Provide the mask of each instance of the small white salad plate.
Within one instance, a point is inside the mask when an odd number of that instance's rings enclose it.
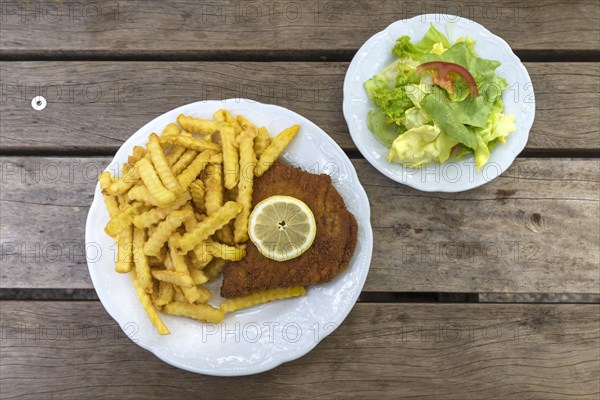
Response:
[[[221,324],[202,323],[186,318],[160,314],[171,335],[160,336],[148,318],[136,295],[129,274],[115,273],[115,243],[103,230],[109,219],[98,184],[88,216],[85,237],[89,272],[95,289],[104,307],[133,341],[173,366],[197,373],[222,376],[249,375],[269,370],[281,364],[303,356],[340,325],[355,304],[366,279],[371,259],[373,242],[368,199],[351,162],[338,145],[319,127],[307,119],[285,108],[244,99],[229,99],[222,101],[201,101],[174,109],[156,118],[137,131],[119,149],[107,170],[114,174],[126,160],[135,145],[145,145],[151,132],[160,132],[181,113],[202,118],[211,118],[214,112],[224,107],[234,114],[242,114],[257,125],[267,127],[272,135],[294,124],[299,124],[301,128],[297,136],[279,158],[285,162],[313,173],[327,173],[342,196],[349,211],[353,213],[358,223],[358,240],[356,250],[347,270],[327,284],[307,287],[307,296],[273,302],[228,314]],[[221,281],[217,280],[210,288],[213,294],[209,303],[218,307],[222,300],[219,295]]]
[[[391,179],[423,191],[458,192],[476,188],[496,178],[506,170],[526,145],[535,114],[535,103],[533,87],[527,70],[505,41],[477,23],[463,17],[445,14],[426,14],[395,22],[366,41],[356,54],[347,71],[344,83],[343,111],[352,139],[363,156],[378,170]],[[491,152],[491,156],[488,162],[480,171],[476,170],[473,156],[465,157],[458,161],[451,159],[443,164],[431,163],[419,168],[408,168],[396,163],[391,163],[386,160],[388,149],[380,143],[367,126],[367,116],[372,106],[363,85],[365,81],[377,74],[380,70],[394,61],[391,51],[397,39],[407,34],[415,44],[422,39],[431,25],[447,36],[452,44],[460,37],[469,36],[476,41],[475,50],[479,57],[487,59],[498,60],[501,64],[496,70],[497,75],[507,80],[508,86],[502,96],[504,103],[504,113],[516,115],[516,131],[509,134],[506,144],[498,144]]]

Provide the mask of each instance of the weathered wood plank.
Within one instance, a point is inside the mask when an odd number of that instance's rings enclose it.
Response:
[[[3,116],[0,122],[2,148],[6,150],[93,151],[114,151],[133,133],[151,119],[177,106],[200,100],[242,97],[283,106],[302,114],[323,128],[345,149],[356,149],[347,129],[341,108],[342,89],[347,63],[224,63],[156,62],[6,62],[0,64],[2,80],[2,98],[0,110]],[[527,149],[560,151],[581,149],[594,150],[600,147],[600,115],[596,107],[589,106],[600,102],[600,63],[527,63],[536,93],[537,110]],[[518,102],[529,101],[526,82],[521,82],[518,88],[509,89],[510,95]],[[35,111],[30,107],[31,99],[41,93],[50,101],[44,111]]]
[[[16,54],[134,54],[191,54],[209,56],[229,54],[234,51],[263,56],[288,51],[310,51],[326,55],[344,51],[355,51],[368,38],[394,21],[426,13],[449,13],[475,20],[502,37],[517,50],[597,50],[599,28],[597,23],[600,13],[597,2],[582,0],[564,3],[547,0],[524,1],[500,0],[491,4],[485,1],[456,1],[449,4],[437,2],[357,1],[329,0],[325,2],[315,0],[300,2],[285,0],[274,2],[245,2],[238,0],[199,3],[189,0],[115,2],[108,0],[97,1],[91,4],[79,3],[66,3],[43,0],[34,3],[26,1],[3,2],[3,16],[0,45],[1,49]]]
[[[197,375],[169,366],[130,341],[97,302],[8,302],[1,303],[2,339],[0,343],[2,398],[48,398],[75,399],[100,397],[126,399],[153,397],[174,399],[187,398],[193,393],[200,393],[206,398],[249,399],[282,398],[336,398],[353,399],[376,398],[470,399],[494,398],[561,399],[566,397],[596,399],[600,390],[598,376],[600,372],[599,305],[401,304],[358,303],[344,323],[306,356],[259,375],[229,379]]]
[[[431,292],[600,293],[600,277],[598,273],[600,229],[597,222],[600,216],[600,167],[597,160],[541,159],[519,159],[503,176],[480,188],[459,194],[423,193],[396,183],[382,176],[364,160],[353,160],[371,202],[374,237],[373,261],[364,291]],[[91,288],[84,253],[84,226],[97,174],[109,162],[109,158],[72,158],[2,157],[1,162],[1,231],[2,252],[0,286],[7,288]]]

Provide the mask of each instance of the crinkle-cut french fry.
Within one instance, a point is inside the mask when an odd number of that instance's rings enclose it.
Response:
[[[242,131],[247,130],[255,131],[257,129],[256,126],[242,115],[238,114],[236,117],[237,122],[238,122],[242,129]]]
[[[154,224],[159,222],[168,216],[171,212],[179,209],[185,205],[191,198],[190,194],[186,192],[179,198],[170,207],[164,208],[154,208],[141,214],[133,216],[133,224],[138,228],[147,228]]]
[[[119,273],[125,273],[130,272],[134,265],[133,258],[133,250],[134,246],[133,239],[133,229],[131,225],[128,225],[125,229],[118,234],[117,239],[117,259],[115,267],[115,271]]]
[[[176,194],[181,194],[183,191],[180,186],[174,173],[171,168],[159,141],[159,137],[153,133],[149,136],[149,140],[147,147],[153,165],[159,177],[165,188]]]
[[[203,139],[198,138],[191,136],[179,135],[177,136],[170,136],[165,138],[164,141],[175,145],[179,145],[184,147],[188,149],[192,149],[198,151],[204,151],[209,150],[217,152],[221,152],[221,147],[216,143]]]
[[[119,210],[121,211],[125,209],[129,204],[128,198],[127,197],[127,193],[121,193],[115,197],[119,206]]]
[[[255,168],[254,172],[256,177],[261,177],[277,159],[280,154],[293,139],[299,131],[300,127],[299,125],[294,125],[280,132],[275,138],[274,137],[268,147],[264,150]]]
[[[170,255],[170,250],[168,253],[167,251],[164,260],[164,265],[166,269],[167,270],[171,271],[175,271]]]
[[[200,247],[206,248],[206,252],[212,256],[216,257],[230,261],[240,261],[245,256],[246,252],[246,245],[241,245],[231,246],[221,243],[210,240],[206,240],[194,248],[194,250]]]
[[[187,303],[187,300],[184,295],[180,287],[174,286],[175,292],[174,298],[174,302],[178,302]]]
[[[223,176],[222,165],[218,164],[215,164],[208,167],[205,172],[205,207],[207,215],[211,215],[223,205]]]
[[[175,290],[172,284],[164,281],[159,281],[159,288],[158,295],[154,302],[156,306],[160,307],[172,301],[174,296]]]
[[[125,165],[133,166],[138,161],[142,158],[144,158],[146,154],[146,149],[140,146],[134,146],[133,150],[131,155],[128,156],[128,163]]]
[[[189,274],[182,273],[182,272],[162,270],[156,270],[156,269],[152,271],[152,275],[156,280],[167,282],[180,287],[183,289],[186,288],[190,288],[194,287],[194,282]]]
[[[108,188],[112,183],[112,179],[111,175],[109,171],[105,171],[98,176],[98,180],[100,185],[101,190],[104,190]]]
[[[227,123],[221,123],[220,128],[221,142],[223,158],[224,178],[224,184],[225,188],[230,189],[236,186],[239,178],[239,158],[238,151],[235,144],[236,134],[232,125]]]
[[[197,150],[187,149],[176,162],[172,165],[172,170],[175,175],[178,175],[185,170],[198,154]]]
[[[143,204],[139,202],[135,202],[130,204],[126,204],[119,212],[118,214],[111,218],[105,228],[105,232],[110,236],[114,238],[122,231],[131,225],[133,217],[138,211],[142,206]]]
[[[220,323],[224,317],[224,312],[221,310],[206,304],[192,304],[180,302],[173,302],[163,306],[162,311],[167,314],[190,317],[203,322]]]
[[[199,179],[197,179],[191,183],[189,187],[191,194],[192,200],[196,209],[200,210],[204,210],[205,204],[204,206],[205,187],[203,181]]]
[[[127,192],[140,178],[139,168],[134,166],[126,173],[122,177],[117,179],[117,181],[112,183],[109,187],[105,189],[108,195],[115,196]]]
[[[196,157],[192,162],[182,173],[177,176],[179,183],[183,190],[187,190],[190,184],[195,180],[205,167],[209,164],[208,161],[213,153],[209,151],[199,153]]]
[[[187,276],[193,281],[190,275],[190,272],[185,260],[185,257],[176,253],[175,250],[175,242],[179,241],[182,237],[178,233],[174,233],[169,240],[170,257],[173,264],[174,270]],[[184,287],[179,284],[186,299],[189,303],[193,303],[199,299],[200,295],[197,289],[193,284],[192,287]]]
[[[105,194],[104,192],[112,183],[111,173],[107,171],[100,174],[99,179],[100,186],[105,204],[110,217],[113,218],[118,214],[120,210],[118,201],[116,197]]]
[[[205,303],[210,299],[211,295],[212,295],[210,291],[204,287],[200,286],[197,287],[197,288],[200,295],[199,299],[194,303],[199,304]]]
[[[219,276],[227,263],[227,261],[223,259],[219,258],[215,258],[203,269],[203,273],[210,279],[208,280],[212,280]]]
[[[159,286],[159,281],[156,280],[152,280],[152,293],[150,293],[151,299],[153,304],[156,306],[156,300],[158,296]]]
[[[213,214],[198,224],[193,231],[184,233],[186,234],[179,240],[175,241],[174,242],[178,254],[185,254],[194,248],[198,244],[206,240],[213,234],[224,226],[240,212],[242,208],[238,203],[232,202],[227,202],[218,210]]]
[[[214,256],[208,252],[208,248],[201,243],[192,250],[193,251],[189,254],[193,254],[194,258],[195,267],[199,269],[203,269],[205,267],[210,263]]]
[[[224,122],[232,125],[234,128],[236,135],[242,130],[241,126],[239,125],[237,121],[228,110],[223,109],[216,111],[213,115],[213,117],[217,122],[222,123]]]
[[[203,119],[187,116],[181,114],[177,117],[177,121],[183,129],[192,133],[204,135],[208,135],[216,133],[218,130],[218,122],[211,120]]]
[[[169,146],[169,144],[167,143],[163,143],[162,140],[164,137],[177,135],[180,134],[180,129],[177,125],[173,123],[169,123],[163,130],[160,135],[161,147],[166,150]]]
[[[223,157],[222,153],[214,153],[209,159],[209,163],[214,164],[222,164],[223,162]]]
[[[271,141],[271,139],[269,135],[266,127],[262,127],[258,129],[254,144],[254,150],[257,157],[260,158],[264,151],[269,145]]]
[[[195,269],[202,269],[212,260],[213,256],[206,251],[206,247],[200,247],[196,246],[191,253],[190,251],[187,256],[190,258],[191,264]],[[197,225],[199,221],[195,218],[189,218],[185,223],[186,232],[191,232]]]
[[[242,206],[242,211],[236,217],[234,224],[234,242],[239,243],[249,240],[248,233],[248,223],[249,217],[252,207],[253,181],[254,177],[254,170],[256,159],[253,147],[254,141],[254,133],[247,129],[242,132],[239,139],[240,157],[240,165],[241,169],[238,190],[237,202]]]
[[[152,196],[161,207],[167,207],[171,205],[176,201],[176,197],[175,193],[165,188],[161,182],[151,162],[144,158],[137,162],[136,165],[138,167],[140,175],[144,183],[149,190]]]
[[[154,206],[158,206],[158,202],[154,198],[147,187],[144,185],[136,185],[130,189],[127,193],[127,197],[128,201],[137,201]]]
[[[174,211],[169,214],[164,221],[162,221],[148,239],[144,247],[144,254],[151,256],[157,256],[160,252],[162,246],[166,243],[169,238],[183,222],[194,213],[189,210],[181,210],[179,211]]]
[[[132,279],[135,290],[146,313],[149,318],[158,331],[160,335],[166,335],[171,334],[167,328],[164,324],[160,317],[156,308],[153,304],[150,296],[139,283],[135,270],[131,270],[130,275]]]
[[[186,232],[192,230],[197,225],[197,221],[194,213],[192,216],[184,221],[184,227]],[[193,205],[192,207],[191,203],[187,203],[183,208],[189,210],[193,212],[194,210]]]
[[[133,165],[132,165],[127,162],[122,164],[122,175],[120,176],[125,176],[133,167]]]
[[[269,289],[256,293],[245,296],[227,300],[221,304],[220,308],[226,313],[232,312],[241,309],[251,307],[255,305],[261,304],[277,300],[300,296],[306,294],[305,288],[301,286],[295,286],[297,287],[283,288]]]
[[[225,109],[218,109],[213,115],[214,120],[218,122],[227,122],[227,114],[231,115],[229,111]]]
[[[133,235],[133,259],[138,280],[143,289],[148,293],[152,293],[153,289],[151,270],[146,256],[143,251],[144,246],[146,239],[146,233],[145,229],[134,228]]]
[[[160,136],[159,140],[162,148],[167,150],[171,146],[167,153],[166,158],[170,166],[173,166],[187,149],[183,146],[175,145],[172,146],[164,139],[167,137],[180,135],[182,134],[179,128],[176,124],[169,124],[163,131]]]
[[[167,161],[168,161],[170,166],[174,166],[176,163],[180,158],[188,149],[182,146],[177,145],[173,145],[169,151],[166,155]],[[168,143],[164,143],[164,145],[161,141],[161,146],[165,145],[167,146],[171,145]]]
[[[194,269],[190,271],[190,275],[195,285],[201,285],[207,282],[208,281],[208,277],[202,272],[203,271],[198,269]]]

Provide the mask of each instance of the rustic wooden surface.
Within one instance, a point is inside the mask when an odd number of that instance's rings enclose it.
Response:
[[[341,107],[343,81],[348,63],[283,62],[265,63],[227,62],[7,62],[0,64],[5,97],[0,104],[0,110],[4,118],[0,121],[2,146],[7,151],[46,151],[70,154],[76,152],[113,154],[124,141],[152,118],[181,105],[202,100],[241,97],[284,106],[305,116],[320,126],[346,150],[357,150],[347,130]],[[595,63],[526,63],[535,89],[536,115],[526,151],[557,151],[560,155],[580,151],[594,152],[600,145],[600,116],[597,109],[589,106],[600,102],[599,64]],[[519,82],[519,88],[508,89],[512,99],[518,102],[531,101],[529,82]],[[42,111],[34,111],[29,104],[38,91],[48,99],[49,105]]]
[[[429,292],[600,293],[599,258],[597,247],[600,239],[598,191],[600,187],[600,167],[596,159],[520,159],[501,177],[477,189],[457,194],[424,193],[391,181],[380,174],[363,159],[353,161],[371,204],[374,247],[372,263],[365,291]],[[91,288],[84,252],[84,234],[85,222],[96,184],[96,176],[111,162],[109,157],[66,158],[62,157],[1,157],[0,162],[3,175],[0,198],[3,214],[1,225],[5,262],[0,278],[1,288]]]
[[[358,303],[344,323],[305,357],[259,375],[234,378],[217,378],[193,374],[167,365],[148,352],[132,344],[98,302],[24,302],[8,301],[0,304],[1,317],[4,327],[0,344],[2,393],[5,398],[48,398],[53,395],[62,399],[88,398],[92,392],[96,397],[127,399],[154,398],[182,399],[192,397],[233,399],[324,398],[354,399],[377,398],[464,399],[502,398],[521,399],[597,399],[599,394],[600,305],[485,304],[400,304]]]
[[[104,0],[87,7],[83,4],[69,7],[68,3],[42,1],[39,13],[31,2],[8,3],[3,11],[6,16],[2,23],[0,45],[7,53],[24,56],[70,55],[76,57],[95,55],[220,57],[311,56],[334,56],[356,51],[365,40],[394,21],[425,13],[445,13],[463,16],[481,23],[493,32],[501,36],[516,50],[542,50],[548,54],[564,51],[597,51],[599,44],[599,7],[595,1],[581,0],[564,3],[548,0],[531,0],[517,2],[513,0],[451,2],[424,2],[317,0],[302,2],[286,0],[274,2],[246,2],[233,0],[221,2],[169,1],[118,1]],[[27,35],[22,34],[23,25],[27,26]]]
[[[203,397],[232,399],[285,398],[596,399],[600,397],[600,304],[600,223],[600,63],[600,3],[587,0],[560,3],[552,0],[450,2],[360,1],[325,0],[264,2],[137,1],[58,2],[44,0],[0,3],[0,246],[0,382],[0,399],[169,398]],[[360,300],[343,324],[306,356],[258,376],[225,379],[192,374],[167,365],[126,337],[97,301],[31,301],[49,292],[54,298],[68,300],[70,289],[89,294],[93,291],[84,256],[84,226],[97,176],[124,140],[151,119],[175,107],[198,100],[245,97],[290,108],[317,123],[350,155],[370,199],[375,242],[369,277]],[[456,194],[418,192],[382,177],[360,156],[349,135],[341,110],[343,78],[354,53],[370,36],[398,19],[434,12],[457,14],[477,21],[506,40],[528,68],[536,96],[536,117],[526,149],[503,176],[478,189]],[[577,302],[585,294],[594,304],[475,304],[478,294],[486,292],[493,298],[542,299],[537,301]],[[37,113],[29,104],[40,93],[50,100],[45,110]],[[517,101],[529,101],[526,81],[518,87]]]

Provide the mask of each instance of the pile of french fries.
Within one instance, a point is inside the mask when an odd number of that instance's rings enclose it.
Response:
[[[225,301],[218,309],[206,303],[212,294],[203,284],[218,277],[227,261],[240,261],[245,255],[245,243],[248,239],[248,222],[251,211],[254,178],[263,175],[300,130],[298,124],[286,129],[272,139],[265,127],[258,128],[241,114],[234,117],[228,110],[219,110],[213,116],[214,120],[178,115],[177,124],[168,124],[160,135],[151,133],[146,147],[136,146],[123,167],[121,177],[114,177],[105,171],[98,178],[110,219],[104,231],[116,240],[118,251],[115,270],[120,273],[129,273],[138,296],[148,316],[161,335],[170,334],[157,312],[188,317],[205,322],[219,323],[227,312],[278,299],[306,294],[304,287],[271,290]]]

